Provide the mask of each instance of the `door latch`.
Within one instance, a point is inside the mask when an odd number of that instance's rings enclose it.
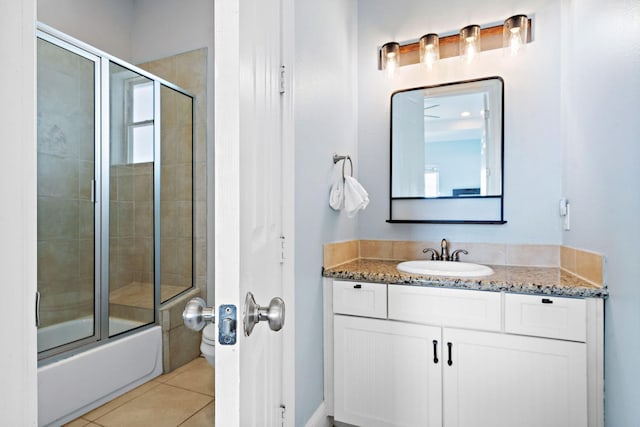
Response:
[[[237,309],[235,305],[221,305],[219,308],[219,340],[220,345],[235,345],[237,338]]]

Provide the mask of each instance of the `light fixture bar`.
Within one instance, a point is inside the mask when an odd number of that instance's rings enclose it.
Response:
[[[487,51],[503,48],[503,24],[492,26],[491,27],[481,28],[480,33],[481,41],[481,51]],[[453,57],[459,56],[459,33],[439,38],[440,60]],[[410,43],[401,44],[399,49],[400,55],[399,66],[411,65],[420,63],[419,48],[419,41]],[[528,30],[527,37],[527,43],[532,42],[532,32]],[[532,19],[528,18],[529,29],[532,29]]]

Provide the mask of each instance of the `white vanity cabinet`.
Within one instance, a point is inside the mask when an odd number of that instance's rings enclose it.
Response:
[[[376,319],[338,315],[334,316],[335,370],[335,420],[361,426],[442,426],[442,372],[439,365],[432,362],[434,343],[440,343],[441,329],[437,327]]]
[[[443,342],[446,360],[443,366],[443,418],[445,427],[576,427],[587,426],[587,389],[586,344],[582,343],[449,328],[443,328]]]
[[[492,292],[404,285],[387,285],[385,295],[376,283],[375,293],[366,293],[367,284],[335,280],[325,291],[325,300],[339,311],[326,306],[325,328],[330,327],[324,346],[332,353],[325,359],[326,403],[335,420],[357,426],[532,427],[602,427],[602,300],[521,295]],[[374,300],[380,308],[384,303],[388,310],[377,309],[362,317],[356,307],[374,307]],[[345,288],[353,310],[343,304]],[[359,304],[357,291],[363,290],[364,303]]]

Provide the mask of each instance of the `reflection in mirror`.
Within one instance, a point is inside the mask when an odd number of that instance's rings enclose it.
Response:
[[[491,209],[480,219],[448,211],[456,210],[455,203],[447,203],[446,211],[431,210],[429,214],[436,217],[423,217],[413,205],[404,220],[425,220],[436,219],[439,223],[449,220],[470,222],[502,219],[502,201],[503,173],[502,169],[503,137],[503,82],[500,77],[491,78],[397,91],[391,96],[391,220],[398,219],[394,217],[394,200],[398,201],[395,206],[410,206],[404,201],[417,199],[499,198],[499,209],[494,216]],[[395,217],[406,215],[396,209]],[[444,206],[445,202],[432,206]]]
[[[498,78],[452,85],[414,89],[395,93],[392,98],[392,197],[450,197],[474,195],[501,195],[501,162],[502,140],[501,122],[502,114],[502,82]]]

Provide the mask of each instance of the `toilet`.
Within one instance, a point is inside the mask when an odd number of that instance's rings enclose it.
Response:
[[[204,328],[202,332],[202,341],[200,346],[200,350],[202,354],[206,359],[209,364],[213,367],[215,367],[215,345],[216,333],[217,331],[215,325],[212,323],[208,323]]]

